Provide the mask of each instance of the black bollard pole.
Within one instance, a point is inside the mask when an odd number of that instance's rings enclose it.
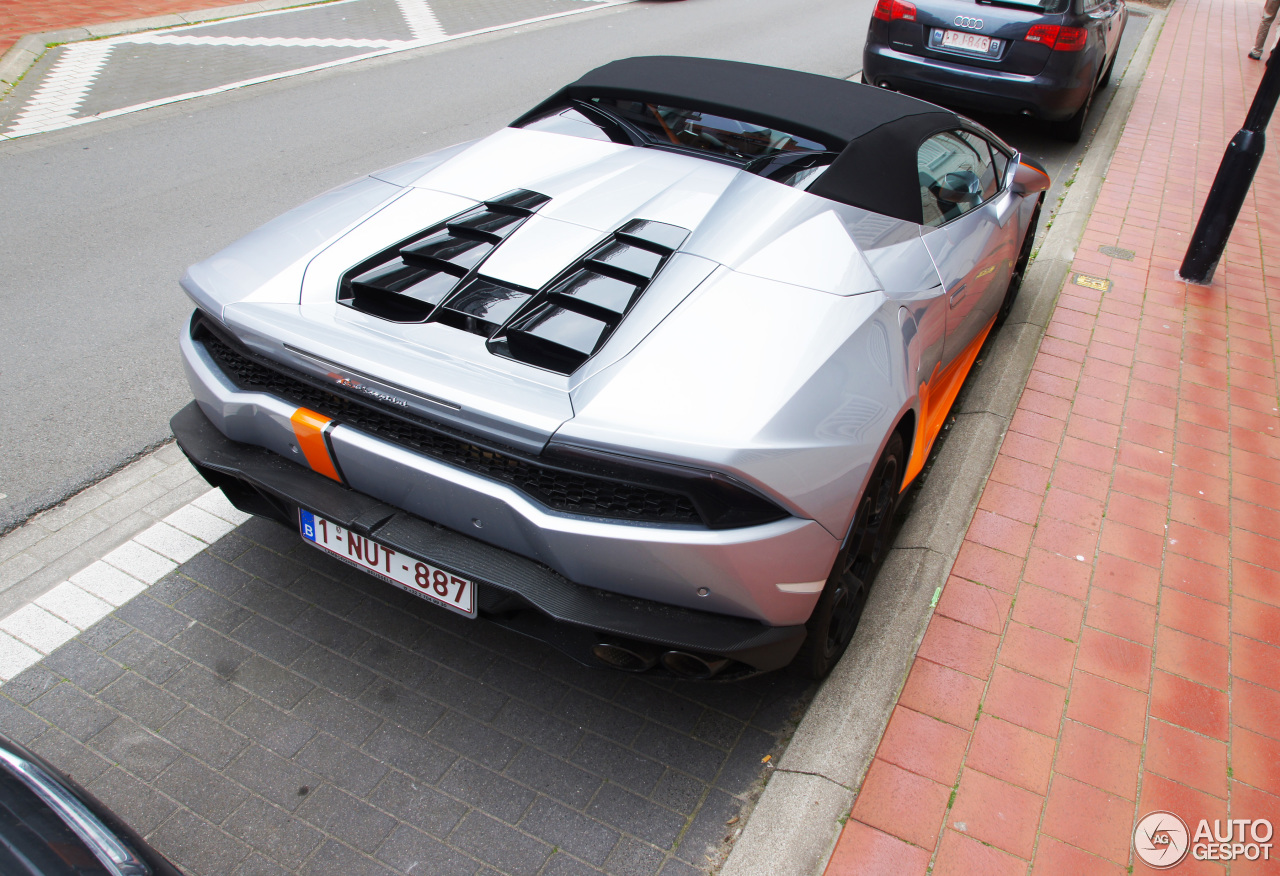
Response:
[[[1268,59],[1265,71],[1243,126],[1228,145],[1182,263],[1179,274],[1182,279],[1196,283],[1207,283],[1211,281],[1265,150],[1265,129],[1280,97],[1280,61],[1274,48]]]

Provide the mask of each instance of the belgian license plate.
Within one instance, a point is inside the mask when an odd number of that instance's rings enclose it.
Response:
[[[470,617],[475,617],[475,587],[472,581],[458,576],[427,561],[406,555],[371,539],[362,536],[310,512],[300,510],[300,528],[303,538],[336,557],[408,592]]]
[[[989,53],[992,38],[971,33],[947,30],[943,34],[942,47],[982,53]]]

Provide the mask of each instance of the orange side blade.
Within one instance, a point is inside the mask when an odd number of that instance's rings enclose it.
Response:
[[[291,421],[297,442],[311,469],[338,482],[342,480],[331,457],[324,435],[324,430],[331,423],[330,419],[305,408],[298,408],[291,417]]]
[[[940,375],[936,369],[930,380],[920,386],[921,408],[920,424],[917,430],[917,439],[903,479],[902,492],[906,489],[922,469],[935,440],[945,422],[951,407],[981,348],[994,324],[994,318],[986,327]]]

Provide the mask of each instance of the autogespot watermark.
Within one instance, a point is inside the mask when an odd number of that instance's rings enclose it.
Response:
[[[1183,861],[1189,853],[1194,860],[1232,861],[1242,857],[1251,861],[1271,859],[1273,827],[1268,819],[1241,819],[1213,820],[1201,819],[1193,835],[1185,823],[1177,814],[1165,811],[1154,811],[1140,818],[1135,828],[1133,838],[1135,852],[1142,861],[1154,869],[1169,869]]]

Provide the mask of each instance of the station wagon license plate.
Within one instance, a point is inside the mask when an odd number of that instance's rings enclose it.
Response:
[[[373,540],[362,536],[310,512],[300,510],[300,530],[304,539],[334,556],[408,592],[449,609],[471,617],[476,617],[474,582],[435,566],[430,562],[406,555]]]
[[[945,30],[941,43],[943,48],[957,49],[985,54],[990,52],[992,38],[971,33],[949,30]]]

